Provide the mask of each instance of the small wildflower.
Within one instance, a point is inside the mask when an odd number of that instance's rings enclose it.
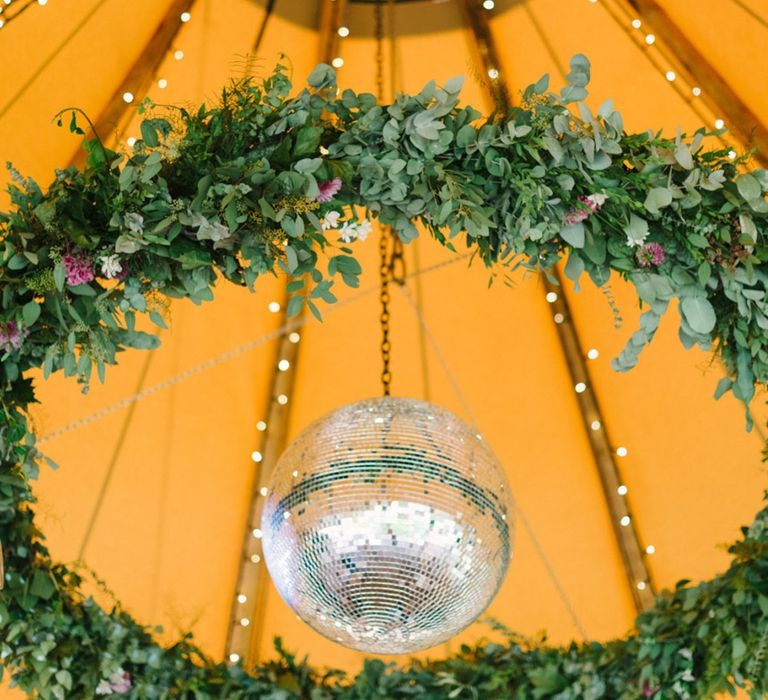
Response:
[[[372,225],[371,220],[365,219],[359,223],[357,227],[357,235],[360,241],[365,241],[372,230]]]
[[[144,228],[143,224],[144,224],[143,216],[137,213],[131,212],[124,215],[124,224],[131,232],[139,234],[143,233]]]
[[[322,223],[322,229],[325,230],[334,229],[338,227],[338,220],[341,214],[337,211],[330,211],[325,214]]]
[[[123,694],[129,692],[132,686],[131,678],[130,674],[126,672],[120,667],[116,672],[110,675],[109,681],[112,691],[117,694]]]
[[[102,679],[97,686],[96,691],[95,691],[97,695],[109,695],[113,694],[112,686],[108,680]]]
[[[336,177],[331,180],[325,181],[319,184],[319,194],[315,197],[315,201],[322,203],[329,202],[333,200],[335,196],[340,190],[342,186],[342,181],[340,177]]]
[[[348,222],[343,225],[339,231],[342,242],[348,243],[352,242],[358,236],[356,224]]]
[[[119,277],[123,271],[123,267],[117,254],[112,254],[108,255],[104,255],[99,258],[99,262],[101,266],[101,272],[104,278],[111,279]]]
[[[643,267],[648,267],[661,265],[665,260],[665,252],[662,246],[656,242],[650,242],[645,244],[637,251],[636,255],[638,263]]]

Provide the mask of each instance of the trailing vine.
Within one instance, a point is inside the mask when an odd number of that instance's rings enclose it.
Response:
[[[372,660],[354,680],[338,672],[319,673],[278,646],[278,660],[251,670],[212,662],[187,637],[166,648],[117,605],[107,611],[80,593],[81,574],[51,559],[34,521],[31,486],[41,458],[26,414],[35,392],[27,371],[35,367],[76,377],[86,389],[94,371],[101,380],[121,349],[156,347],[158,338],[135,327],[138,313],[165,327],[162,311],[168,297],[208,301],[219,278],[252,287],[259,276],[273,272],[288,275],[291,315],[305,307],[320,316],[320,302],[333,303],[336,280],[356,287],[361,269],[353,250],[370,233],[372,217],[393,228],[405,244],[418,235],[417,222],[449,249],[464,244],[493,270],[523,267],[545,273],[564,257],[566,274],[577,286],[584,275],[605,290],[612,271],[631,281],[644,308],[639,327],[613,365],[621,371],[633,367],[673,298],[679,300],[681,342],[715,350],[726,370],[716,395],[731,391],[749,407],[756,385],[768,382],[768,247],[766,239],[768,172],[740,172],[748,157],[731,160],[725,150],[704,150],[704,129],[689,137],[627,132],[609,100],[594,114],[584,102],[590,63],[577,55],[561,93],[550,93],[545,78],[526,90],[520,106],[486,121],[475,109],[457,105],[461,81],[427,85],[418,95],[399,95],[393,105],[378,105],[372,94],[336,93],[333,70],[320,65],[309,78],[310,87],[294,97],[282,66],[264,81],[242,80],[229,85],[214,108],[152,110],[141,123],[141,138],[127,157],[87,139],[87,166],[59,171],[47,191],[12,169],[11,210],[0,215],[0,535],[6,567],[5,587],[0,594],[0,656],[15,685],[42,698],[136,697],[255,698],[569,698],[706,697],[739,685],[758,698],[768,690],[765,656],[768,630],[768,509],[763,509],[731,550],[734,560],[726,573],[692,587],[685,582],[659,596],[656,607],[640,616],[627,639],[555,648],[507,633],[505,644],[481,643],[446,660],[397,668]],[[77,111],[70,110],[70,130],[78,132]]]

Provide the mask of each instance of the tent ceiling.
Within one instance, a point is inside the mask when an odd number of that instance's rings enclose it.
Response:
[[[463,416],[465,408],[451,385],[453,376],[504,466],[547,560],[521,525],[511,572],[489,613],[528,635],[546,628],[556,642],[579,636],[546,565],[550,566],[588,635],[600,639],[623,633],[631,624],[634,610],[599,481],[549,309],[537,280],[516,277],[512,289],[497,281],[489,291],[487,271],[461,261],[431,269],[452,257],[425,236],[408,249],[408,271],[428,270],[408,283],[441,350],[426,346],[427,372],[422,372],[420,327],[405,296],[394,291],[394,387],[397,394],[428,397]],[[257,423],[266,413],[276,342],[269,341],[143,399],[136,407],[85,550],[85,558],[140,621],[163,623],[170,635],[191,629],[210,654],[223,654],[253,472],[250,455],[259,442]],[[719,370],[708,355],[680,348],[673,311],[634,372],[618,376],[608,366],[637,322],[638,310],[631,291],[615,280],[610,291],[624,321],[617,331],[606,295],[590,287],[568,295],[582,343],[601,352],[589,367],[611,436],[629,452],[620,465],[641,539],[657,549],[647,561],[658,586],[712,575],[728,562],[718,544],[729,541],[756,510],[765,484],[758,436],[745,433],[742,410],[733,399],[711,400]],[[71,104],[100,115],[173,4],[170,0],[82,0],[72,3],[49,0],[0,30],[0,156],[44,183],[72,158],[77,142],[50,124],[53,113]],[[593,60],[592,105],[613,97],[629,129],[691,130],[721,117],[696,100],[687,81],[672,83],[664,76],[675,47],[646,44],[644,27],[634,30],[620,0],[499,2],[488,18],[512,95],[547,71],[559,85],[558,66],[578,51]],[[195,0],[191,14],[156,67],[148,94],[157,102],[189,104],[212,100],[229,77],[241,74],[259,28],[265,26],[255,69],[264,76],[281,52],[287,54],[298,87],[317,61],[319,2],[279,0],[265,24],[265,3],[248,0]],[[87,397],[57,376],[42,386],[35,420],[43,435],[262,336],[281,325],[267,303],[281,297],[283,280],[263,279],[252,296],[239,289],[221,288],[216,301],[199,309],[182,302],[171,306],[172,327],[153,356],[130,352]],[[376,295],[345,291],[322,325],[310,319],[303,328],[290,421],[291,436],[333,407],[379,393]],[[128,413],[123,409],[49,441],[44,447],[63,469],[43,473],[38,487],[40,517],[55,556],[69,562],[78,557]],[[386,62],[389,80],[397,90],[416,91],[429,80],[467,75],[464,100],[489,111],[485,79],[458,1],[399,3],[387,20]],[[768,16],[761,1],[665,0],[661,4],[756,114],[768,114],[768,97],[758,77],[768,73],[767,29],[743,8]],[[318,663],[356,667],[361,657],[319,638],[293,616],[274,591],[268,592],[260,653],[268,655],[271,636],[281,633],[288,647],[308,652]],[[357,1],[345,7],[350,36],[338,42],[341,86],[370,91],[375,87],[371,4]],[[375,243],[357,249],[365,268],[362,289],[376,289]],[[110,135],[122,144],[138,131],[135,117],[117,125]],[[487,631],[475,625],[461,639],[475,639]]]

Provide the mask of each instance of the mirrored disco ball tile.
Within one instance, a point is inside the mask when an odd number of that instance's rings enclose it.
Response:
[[[299,617],[321,634],[354,649],[377,654],[410,653],[439,644],[455,635],[479,616],[495,596],[511,560],[514,526],[508,485],[499,462],[479,435],[449,411],[423,401],[385,397],[345,406],[312,424],[289,446],[276,465],[262,517],[264,557],[278,591]]]

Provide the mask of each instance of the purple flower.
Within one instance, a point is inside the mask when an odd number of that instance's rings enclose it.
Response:
[[[645,267],[657,266],[661,264],[665,261],[665,252],[661,244],[654,242],[650,242],[643,245],[637,252],[636,256],[640,266]]]
[[[581,222],[585,220],[590,216],[590,212],[588,210],[579,208],[574,208],[568,212],[564,218],[564,223],[567,225],[573,225]]]
[[[15,321],[10,321],[6,323],[0,323],[0,349],[6,352],[10,352],[20,349],[23,342],[23,332]]]
[[[319,194],[315,197],[315,201],[322,203],[331,202],[342,187],[342,180],[340,177],[336,177],[331,180],[325,181],[319,184]]]
[[[90,282],[94,279],[93,263],[90,257],[85,253],[81,251],[75,253],[69,252],[62,256],[62,262],[65,268],[67,284],[73,286]]]

